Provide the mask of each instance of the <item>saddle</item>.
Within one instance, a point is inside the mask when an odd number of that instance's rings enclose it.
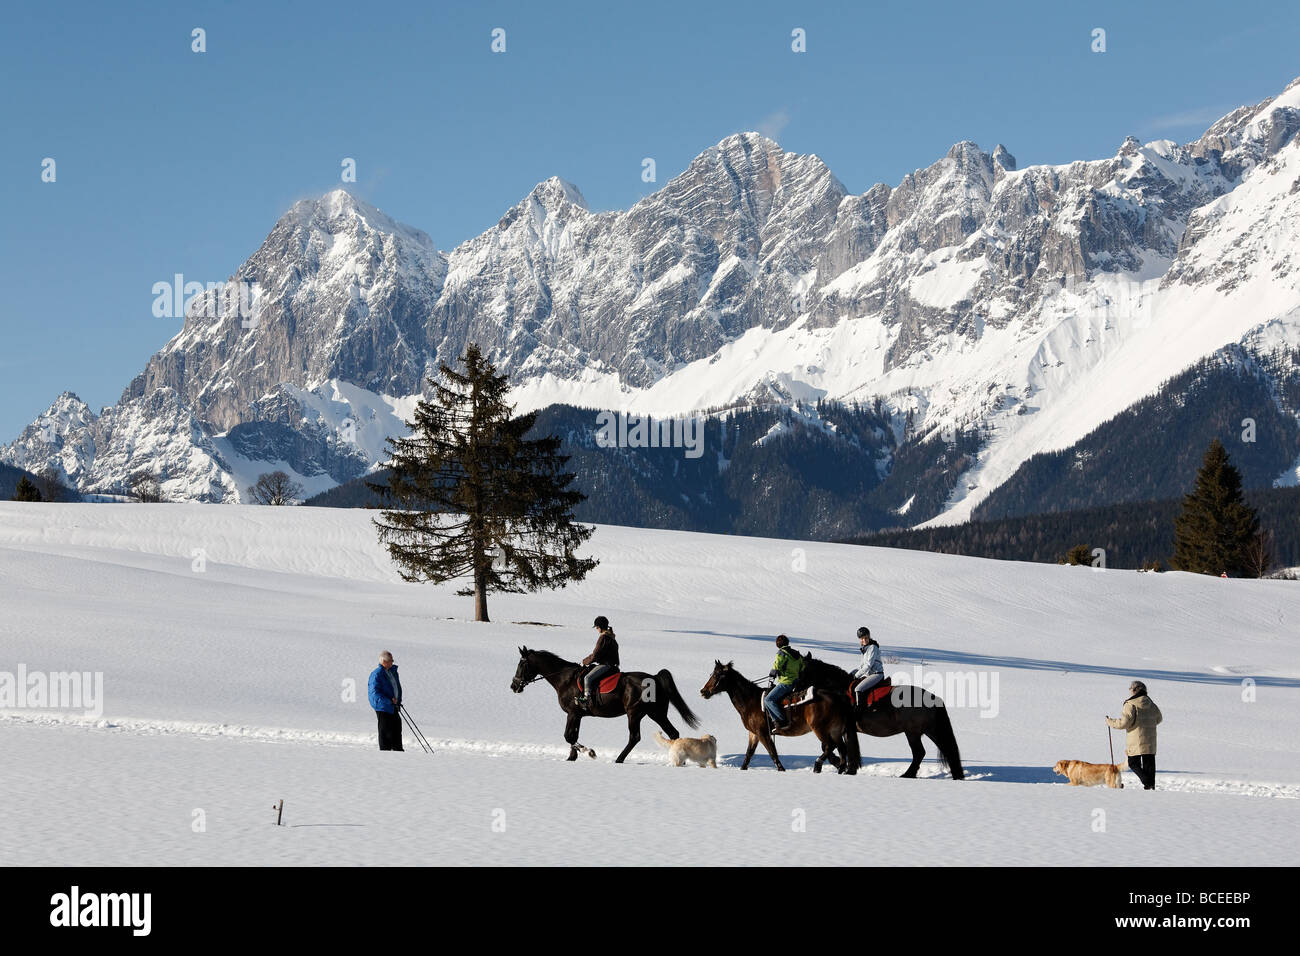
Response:
[[[621,670],[617,669],[600,679],[597,689],[597,694],[602,695],[610,693],[616,689],[621,679]],[[580,692],[584,689],[584,679],[591,669],[598,665],[593,664],[583,668],[578,672],[576,683]]]
[[[781,705],[784,711],[791,711],[796,707],[809,703],[815,695],[815,687],[811,685],[802,686],[796,685],[792,692],[781,701]]]
[[[890,677],[885,677],[882,681],[868,691],[862,705],[864,710],[869,710],[887,697],[892,690],[892,683]],[[851,701],[856,707],[856,702],[851,683],[848,692]]]

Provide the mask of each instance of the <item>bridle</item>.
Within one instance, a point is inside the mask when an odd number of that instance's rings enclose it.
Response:
[[[521,692],[526,687],[541,680],[546,679],[550,676],[542,672],[539,668],[537,673],[531,678],[526,680],[516,677],[511,686],[518,685],[518,692]],[[529,658],[523,658],[523,660],[529,660]],[[532,666],[536,666],[534,663]]]
[[[737,690],[745,683],[749,683],[760,691],[764,689],[761,684],[754,682],[740,676],[728,665],[711,675],[705,689],[712,687],[708,699],[717,694],[726,694],[730,696],[733,690]]]

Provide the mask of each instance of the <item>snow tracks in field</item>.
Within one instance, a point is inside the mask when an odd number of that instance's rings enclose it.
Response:
[[[210,722],[128,718],[93,718],[63,714],[0,710],[0,724],[11,722],[47,728],[152,735],[234,738],[257,742],[324,745],[372,748],[376,746],[373,734],[253,726]],[[1211,778],[1200,779],[1186,774],[1171,773],[1158,776],[1158,789],[1162,791],[1226,794],[1300,800],[1300,785]],[[569,747],[563,746],[451,738],[430,738],[434,750],[494,757],[514,757],[562,759],[568,756]],[[870,762],[863,767],[861,775],[894,777],[907,760]],[[631,757],[637,762],[670,763],[660,750],[641,747]],[[977,766],[968,766],[967,785],[987,777]],[[922,767],[922,780],[933,762],[928,760]],[[727,770],[731,762],[720,757],[720,767]],[[947,779],[947,773],[938,772],[931,776]],[[754,769],[761,772],[769,769],[758,764]],[[604,758],[609,761],[615,751],[611,750]]]

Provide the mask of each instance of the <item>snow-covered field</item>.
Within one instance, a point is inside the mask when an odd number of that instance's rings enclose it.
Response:
[[[492,625],[468,622],[473,603],[447,587],[400,583],[362,511],[166,505],[0,505],[0,675],[82,671],[103,675],[102,714],[5,702],[0,718],[5,768],[0,786],[0,864],[771,863],[775,849],[787,863],[1005,864],[1223,864],[1294,864],[1300,791],[1300,585],[1022,564],[836,545],[600,527],[589,546],[602,563],[586,582],[561,591],[491,598]],[[728,701],[698,696],[716,657],[757,678],[769,669],[775,633],[847,667],[861,622],[883,642],[889,673],[926,681],[944,679],[968,780],[952,781],[928,758],[917,781],[896,779],[908,761],[905,740],[861,738],[866,765],[857,778],[811,774],[812,738],[779,742],[792,772],[777,774],[762,751],[748,773],[737,769],[746,738]],[[578,658],[590,650],[596,613],[612,618],[627,669],[669,670],[719,746],[720,769],[672,768],[652,739],[652,723],[624,766],[610,762],[627,738],[624,721],[585,720],[581,737],[600,757],[566,764],[562,714],[545,684],[510,693],[520,643]],[[1070,788],[1050,772],[1056,759],[1108,760],[1103,714],[1117,714],[1132,676],[1144,678],[1162,711],[1157,792],[1143,792],[1129,773],[1122,791]],[[392,649],[401,667],[408,707],[438,752],[378,753],[364,683],[380,648]],[[286,827],[275,828],[272,804],[284,799]]]

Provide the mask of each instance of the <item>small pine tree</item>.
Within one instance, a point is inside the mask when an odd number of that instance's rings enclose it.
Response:
[[[39,502],[43,500],[39,490],[35,484],[25,474],[20,477],[16,486],[16,490],[12,500],[16,501],[31,502]]]
[[[460,360],[464,373],[441,364],[441,381],[429,379],[434,396],[417,403],[408,438],[388,440],[391,459],[388,486],[372,485],[371,489],[396,501],[402,510],[385,510],[375,522],[381,543],[386,545],[404,580],[441,582],[468,576],[472,585],[457,593],[475,596],[475,621],[488,621],[487,594],[493,592],[521,593],[581,580],[598,562],[574,554],[594,529],[575,523],[571,510],[586,497],[569,486],[575,476],[562,470],[569,457],[558,454],[560,440],[553,436],[529,440],[524,437],[534,424],[536,412],[512,418],[513,408],[505,402],[509,381],[471,343]]]
[[[1176,570],[1215,575],[1225,572],[1232,576],[1244,576],[1252,573],[1249,551],[1260,530],[1258,515],[1243,499],[1241,473],[1232,465],[1223,444],[1216,438],[1207,449],[1192,492],[1184,496],[1183,510],[1175,522],[1174,552],[1171,563]]]

